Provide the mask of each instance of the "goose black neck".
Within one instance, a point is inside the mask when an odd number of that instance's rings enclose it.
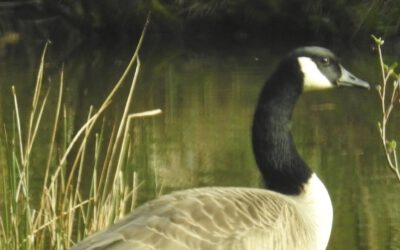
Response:
[[[300,194],[304,185],[312,175],[312,171],[310,169],[300,156],[295,146],[290,129],[290,123],[293,109],[298,98],[302,91],[302,86],[303,76],[297,63],[284,62],[280,64],[275,72],[267,82],[261,93],[254,117],[252,132],[252,141],[255,158],[266,185],[270,189],[282,193],[292,195]]]

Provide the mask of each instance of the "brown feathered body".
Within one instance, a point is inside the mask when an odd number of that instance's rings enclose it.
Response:
[[[185,249],[232,250],[236,249],[245,250],[269,249],[278,250],[299,249],[310,250],[315,249],[313,237],[310,233],[315,230],[304,230],[311,225],[299,210],[299,202],[290,197],[266,190],[251,188],[214,188],[192,189],[173,193],[147,203],[139,207],[131,214],[105,231],[94,234],[72,249],[77,250],[106,250],[129,250],[133,249],[144,250],[156,249],[173,250]],[[283,243],[282,239],[287,239]]]

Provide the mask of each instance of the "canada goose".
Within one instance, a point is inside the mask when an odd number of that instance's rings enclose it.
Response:
[[[326,249],[330,236],[333,215],[331,201],[325,186],[301,158],[294,144],[290,130],[290,120],[295,103],[303,89],[322,89],[340,86],[355,86],[369,88],[369,84],[355,77],[341,66],[330,50],[319,47],[302,47],[293,51],[283,59],[265,85],[260,95],[253,122],[252,133],[253,147],[257,164],[268,189],[229,187],[210,187],[185,190],[166,195],[142,205],[122,220],[105,230],[92,235],[76,245],[73,249],[113,249],[117,250],[128,249],[214,249],[312,250]]]

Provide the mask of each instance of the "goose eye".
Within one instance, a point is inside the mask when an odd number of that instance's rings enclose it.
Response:
[[[331,64],[331,60],[329,58],[325,57],[324,58],[320,58],[322,59],[320,60],[322,64],[322,65],[327,66]]]

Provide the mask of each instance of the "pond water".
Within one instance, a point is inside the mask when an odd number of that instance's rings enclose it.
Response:
[[[133,101],[133,110],[140,111],[158,108],[164,110],[160,116],[136,120],[134,127],[135,146],[132,150],[132,169],[138,172],[138,179],[142,184],[139,190],[139,203],[174,190],[204,186],[230,186],[263,187],[253,157],[250,141],[250,129],[253,113],[260,89],[277,62],[294,45],[238,45],[230,47],[215,45],[188,48],[179,44],[167,46],[148,44],[141,53],[142,69]],[[379,118],[379,103],[375,90],[368,91],[357,89],[339,89],[330,91],[304,93],[300,99],[294,113],[292,128],[297,147],[305,160],[321,178],[329,191],[334,207],[334,225],[328,249],[400,249],[400,186],[386,165],[382,152],[376,125]],[[70,122],[78,124],[86,119],[90,105],[98,106],[121,74],[134,48],[86,48],[62,54],[51,48],[46,62],[46,85],[57,90],[60,67],[64,64],[66,89],[65,102],[72,116]],[[6,123],[12,122],[12,106],[11,85],[15,85],[22,109],[28,112],[37,71],[40,49],[35,60],[25,58],[28,52],[19,53],[15,51],[0,62],[0,96],[1,106],[0,121]],[[339,49],[344,66],[364,80],[375,83],[378,77],[376,58],[372,52]],[[39,180],[45,156],[38,153],[35,157],[33,180]],[[114,101],[109,117],[121,115],[125,96],[121,94],[119,101]],[[50,124],[39,129],[39,133],[50,129]],[[49,134],[36,143],[47,143]],[[56,95],[50,95],[49,102],[56,103]],[[392,122],[398,122],[399,115],[395,114]]]

